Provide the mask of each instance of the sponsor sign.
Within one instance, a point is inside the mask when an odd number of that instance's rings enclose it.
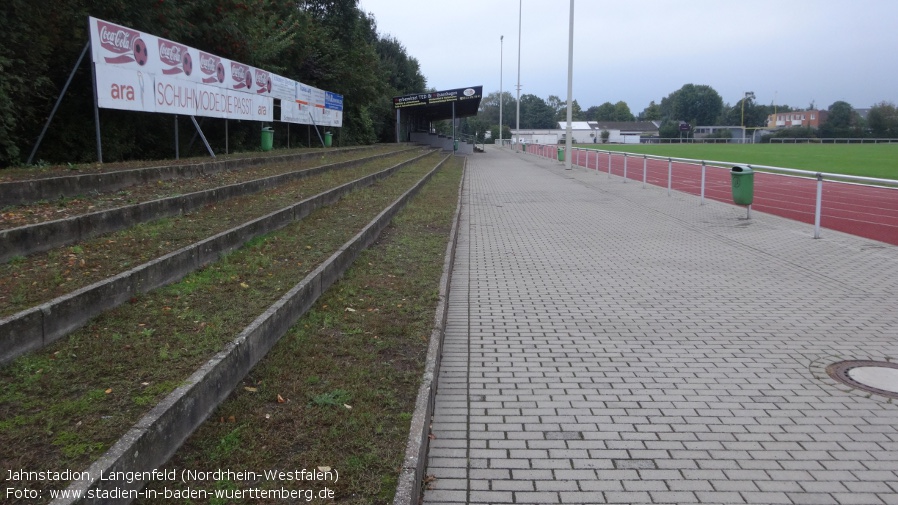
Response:
[[[423,93],[401,96],[393,98],[394,109],[418,106],[431,105],[477,99],[478,100],[482,98],[482,85],[476,87],[472,87],[441,91],[427,93]]]
[[[297,91],[296,88],[298,83],[290,79],[274,74],[269,74],[270,77],[271,87],[269,94],[272,98],[281,99],[282,103],[287,101],[295,103]]]
[[[273,121],[274,98],[282,101],[282,121],[310,124],[309,112],[313,113],[317,122],[325,105],[325,92],[272,73],[192,48],[188,46],[106,21],[89,17],[92,60],[96,70],[98,105],[103,108],[264,121]],[[342,125],[342,96],[333,94],[330,104],[334,107],[338,96]]]
[[[103,108],[137,111],[156,112],[153,98],[154,80],[153,75],[145,71],[124,69],[116,66],[98,64],[97,79],[97,91],[98,105]]]

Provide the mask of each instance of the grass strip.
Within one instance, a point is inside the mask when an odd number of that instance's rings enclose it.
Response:
[[[304,220],[259,239],[187,278],[104,314],[79,331],[40,352],[21,357],[0,373],[0,445],[16,449],[7,459],[11,468],[82,468],[104,451],[142,416],[265,309],[336,250],[384,208],[431,169],[437,158],[432,156],[400,170],[396,175],[371,187],[355,192],[333,206],[316,211]],[[21,484],[40,489],[66,485],[62,482],[30,482]]]
[[[183,491],[188,488],[242,493],[254,489],[287,489],[312,491],[316,498],[326,485],[337,502],[355,504],[392,504],[434,319],[444,255],[457,202],[462,160],[454,157],[397,216],[371,249],[364,251],[344,276],[297,322],[209,420],[200,427],[165,468],[210,471],[218,469],[255,470],[262,477],[240,482],[226,479],[182,483],[152,482],[147,488],[161,493],[163,486]],[[317,470],[320,466],[338,470],[338,483],[290,481],[263,477],[264,470]],[[274,499],[250,499],[248,495],[241,499],[231,497],[205,500],[211,503],[276,503]],[[180,503],[158,498],[137,503]]]
[[[159,257],[188,245],[337,186],[383,169],[410,158],[419,152],[413,151],[369,162],[363,166],[335,171],[306,178],[258,193],[227,200],[191,213],[140,224],[125,230],[88,240],[75,245],[16,259],[0,266],[0,317],[4,317],[46,302]]]
[[[364,159],[400,151],[395,148],[380,147],[370,150],[326,153],[312,160],[275,163],[258,165],[238,170],[229,170],[188,178],[158,180],[136,185],[112,193],[93,193],[49,201],[45,200],[28,204],[8,206],[0,210],[0,229],[7,229],[66,218],[160,199],[174,197],[196,192],[299,171],[330,164]]]

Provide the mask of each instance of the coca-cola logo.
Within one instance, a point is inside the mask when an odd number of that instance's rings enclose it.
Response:
[[[98,21],[98,28],[101,44],[106,49],[120,54],[130,52],[132,48],[133,41],[137,39],[140,35],[138,32],[130,30],[114,25]]]
[[[169,75],[173,74],[177,74],[182,72],[189,76],[192,71],[192,61],[190,57],[186,46],[162,39],[158,39],[159,58],[162,63],[170,67],[162,70],[163,74]]]
[[[121,64],[125,63],[136,62],[140,65],[146,64],[148,58],[146,45],[140,37],[140,32],[132,30],[109,23],[97,20],[97,24],[98,34],[102,48],[117,55],[104,57],[107,64]]]
[[[225,71],[224,66],[221,62],[221,58],[200,51],[200,68],[202,73],[206,76],[201,80],[205,83],[211,83],[215,82],[224,83],[225,75]]]
[[[232,61],[231,66],[231,71],[234,89],[251,88],[252,86],[252,77],[250,67]]]
[[[270,93],[272,85],[269,73],[258,69],[255,69],[255,82],[257,89],[257,93],[261,94],[262,93],[269,92]]]

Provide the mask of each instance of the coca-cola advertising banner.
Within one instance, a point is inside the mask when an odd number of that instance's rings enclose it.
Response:
[[[185,45],[99,19],[90,17],[92,60],[96,69],[98,103],[100,107],[127,110],[192,115],[247,120],[274,121],[274,99],[281,100],[282,108],[281,121],[309,124],[313,121],[302,107],[300,88],[313,89],[300,83],[258,68],[207,53]],[[321,124],[323,102],[315,108],[314,122]],[[339,125],[328,120],[328,126],[342,126],[342,96],[340,96],[341,110]],[[304,102],[307,107],[313,107],[310,99]],[[317,89],[316,99],[325,93]]]

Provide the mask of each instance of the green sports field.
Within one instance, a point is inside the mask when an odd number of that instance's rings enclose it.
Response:
[[[736,163],[761,165],[880,178],[898,179],[898,144],[696,144],[648,144],[614,145],[579,144],[577,147],[702,160],[709,160]]]

